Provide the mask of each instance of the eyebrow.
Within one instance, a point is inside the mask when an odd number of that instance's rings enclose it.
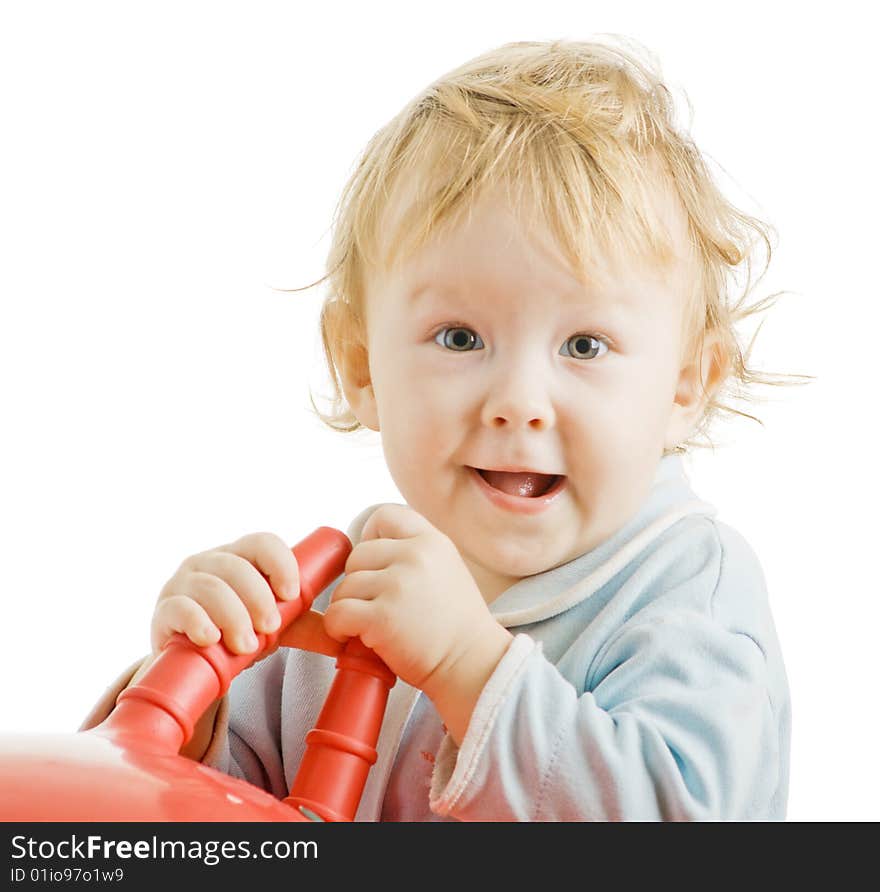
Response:
[[[595,299],[587,292],[578,293],[572,290],[563,294],[560,300],[560,305],[567,308],[576,308],[579,304],[584,310],[599,313],[609,313],[619,318],[631,315],[635,308],[624,300],[610,300],[606,298]],[[459,297],[463,294],[459,288],[431,283],[422,283],[409,291],[407,299],[410,306],[414,306],[423,300],[427,294],[432,293],[440,297]]]
[[[432,283],[418,285],[408,293],[408,303],[415,304],[429,292],[434,292],[439,294],[444,291],[451,292],[456,290],[438,286]]]

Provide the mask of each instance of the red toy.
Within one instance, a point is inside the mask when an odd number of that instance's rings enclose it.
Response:
[[[350,640],[336,661],[337,673],[316,724],[306,737],[307,747],[289,795],[283,802],[251,785],[179,755],[180,748],[192,737],[194,725],[208,706],[226,692],[232,679],[269,648],[325,587],[342,573],[352,545],[343,532],[321,526],[292,549],[300,571],[300,598],[277,604],[283,621],[275,633],[258,635],[260,646],[255,654],[233,655],[221,642],[200,649],[181,633],[174,636],[140,681],[122,692],[112,713],[97,727],[72,735],[36,736],[19,735],[0,740],[0,821],[353,821],[372,763],[388,696],[396,678],[383,662],[357,639]]]

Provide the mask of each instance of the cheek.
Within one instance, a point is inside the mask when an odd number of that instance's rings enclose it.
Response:
[[[388,414],[390,423],[394,417],[396,424],[407,424],[418,425],[419,432],[435,428],[448,429],[451,422],[461,419],[473,399],[473,378],[469,380],[468,375],[445,364],[431,361],[418,356],[412,357],[403,356],[401,360],[383,370],[376,392],[380,408]]]
[[[573,466],[582,467],[585,473],[606,473],[625,466],[645,456],[653,456],[658,442],[664,436],[675,389],[658,368],[634,367],[626,373],[593,388],[584,388],[577,403],[567,409],[570,432],[568,450]]]
[[[464,396],[456,393],[455,382],[448,376],[437,376],[418,369],[412,364],[401,363],[392,369],[384,369],[382,375],[374,377],[383,448],[389,469],[402,492],[408,479],[410,488],[425,476],[426,467],[448,455],[455,447],[464,428],[462,418]]]

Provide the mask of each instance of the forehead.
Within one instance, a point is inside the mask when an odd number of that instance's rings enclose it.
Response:
[[[522,278],[524,273],[536,286],[574,295],[602,294],[613,300],[651,296],[649,292],[664,288],[686,295],[696,280],[688,218],[673,185],[657,160],[646,159],[638,183],[626,185],[630,190],[624,213],[573,221],[557,213],[560,200],[548,203],[548,189],[520,180],[515,187],[505,179],[459,195],[454,205],[438,213],[449,201],[445,188],[449,180],[439,167],[409,171],[390,185],[374,237],[377,250],[365,272],[365,291],[398,289],[420,290],[424,282],[464,289],[480,280],[502,284],[506,274]],[[648,238],[662,246],[660,256],[654,258]],[[535,200],[539,188],[544,199]]]
[[[478,294],[487,299],[496,292],[500,295],[530,294],[546,298],[551,294],[563,301],[581,301],[619,304],[621,309],[650,300],[656,301],[659,292],[684,293],[689,275],[689,239],[686,213],[669,188],[658,187],[646,192],[654,215],[666,231],[673,255],[666,263],[651,262],[618,246],[603,255],[595,245],[585,245],[585,264],[570,256],[535,202],[526,196],[515,200],[506,184],[485,190],[444,218],[414,250],[397,252],[389,245],[390,262],[375,279],[407,299],[410,307],[432,293]],[[414,225],[425,213],[419,205],[426,193],[424,182],[411,178],[394,190],[384,214],[383,231],[391,239],[405,227]]]

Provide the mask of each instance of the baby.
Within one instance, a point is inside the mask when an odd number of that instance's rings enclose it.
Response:
[[[335,413],[320,417],[340,432],[364,427],[379,432],[389,470],[406,503],[368,506],[347,530],[354,545],[343,574],[290,629],[282,643],[308,645],[312,651],[281,648],[240,675],[202,721],[183,753],[283,797],[287,793],[334,672],[333,652],[357,635],[398,675],[357,820],[533,821],[783,819],[786,807],[790,727],[788,686],[759,563],[746,541],[691,491],[680,456],[721,409],[724,386],[759,379],[744,361],[733,324],[750,313],[729,302],[729,280],[764,227],[723,198],[692,142],[674,126],[671,98],[654,70],[631,50],[608,43],[557,41],[511,43],[475,59],[434,82],[371,139],[343,195],[328,263],[331,288],[321,316],[323,343],[336,394]],[[298,567],[288,544],[272,533],[256,533],[186,559],[161,592],[151,626],[154,656],[176,630],[203,646],[221,638],[236,653],[256,650],[254,632],[278,628],[276,601],[298,595]],[[119,691],[149,665],[152,656],[114,685],[83,725],[90,727],[106,715]]]

